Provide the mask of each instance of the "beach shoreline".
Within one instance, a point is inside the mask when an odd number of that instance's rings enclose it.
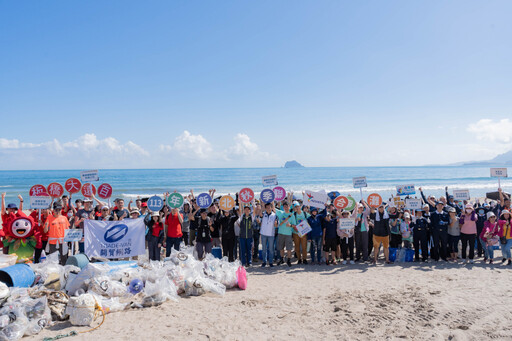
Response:
[[[511,268],[481,264],[468,265],[440,262],[426,264],[410,263],[370,266],[365,265],[327,266],[300,265],[289,268],[285,266],[270,268],[253,267],[248,270],[248,287],[246,291],[228,290],[223,297],[209,295],[198,297],[183,297],[177,302],[166,302],[160,306],[139,310],[135,309],[109,314],[100,328],[73,338],[77,340],[104,339],[116,340],[139,339],[222,340],[284,340],[297,339],[306,340],[330,339],[353,340],[384,339],[437,340],[479,340],[492,338],[507,339],[512,335],[512,328],[505,317],[512,313],[512,292],[507,290],[512,276]],[[61,322],[26,340],[39,340],[43,337],[52,337],[72,331],[86,331],[91,327],[75,327],[66,322]]]

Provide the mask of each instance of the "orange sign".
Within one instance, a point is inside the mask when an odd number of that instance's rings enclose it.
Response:
[[[219,203],[220,209],[227,211],[231,210],[235,205],[235,200],[230,196],[226,195],[222,197],[221,196]]]
[[[379,207],[382,203],[382,198],[379,194],[375,193],[373,193],[369,195],[367,199],[367,202],[370,207],[375,207],[375,208]]]
[[[336,208],[341,210],[345,209],[348,205],[349,204],[348,199],[347,197],[343,196],[340,196],[336,197],[333,203],[333,204]]]

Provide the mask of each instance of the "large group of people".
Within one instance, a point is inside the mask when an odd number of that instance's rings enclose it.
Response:
[[[422,207],[414,210],[395,206],[393,199],[374,208],[364,200],[360,200],[351,211],[336,209],[333,203],[329,201],[321,208],[307,206],[290,192],[284,200],[266,203],[255,200],[249,203],[240,202],[237,193],[234,208],[222,211],[214,189],[208,192],[214,200],[208,208],[199,208],[193,191],[186,195],[182,208],[171,208],[165,204],[160,211],[151,212],[144,198],[138,198],[135,202],[129,201],[127,208],[123,199],[115,199],[112,206],[94,197],[72,201],[71,197],[64,196],[56,200],[46,209],[30,211],[30,216],[34,222],[34,232],[40,236],[34,252],[34,262],[40,262],[43,249],[47,253],[58,251],[63,264],[72,249],[64,239],[64,231],[69,228],[84,229],[84,220],[118,221],[126,219],[143,219],[146,229],[146,246],[151,260],[161,260],[164,253],[168,257],[173,249],[180,251],[181,245],[194,245],[199,260],[216,248],[231,262],[238,258],[244,266],[248,267],[261,260],[261,266],[304,264],[352,264],[356,262],[377,263],[382,248],[385,264],[391,264],[390,250],[407,249],[414,253],[414,261],[419,262],[437,261],[474,263],[475,257],[483,257],[483,262],[493,263],[495,246],[500,246],[502,253],[501,263],[511,264],[512,235],[510,197],[499,188],[499,200],[479,202],[458,201],[446,191],[446,197],[426,196],[420,188]],[[19,195],[19,207],[13,203],[6,204],[3,192],[1,209],[3,229],[9,228],[10,222],[23,215],[23,198]],[[306,220],[311,229],[307,234],[300,234],[297,226]],[[83,240],[77,244],[76,252],[84,252]],[[350,219],[355,223],[348,228],[342,219]],[[9,248],[4,245],[2,253],[9,253]],[[164,193],[165,202],[170,193]]]

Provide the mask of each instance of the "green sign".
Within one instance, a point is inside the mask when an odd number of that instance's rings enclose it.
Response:
[[[355,199],[350,196],[347,196],[348,202],[348,206],[344,209],[347,211],[351,211],[355,208],[356,204],[356,203]]]
[[[180,208],[183,204],[184,200],[183,196],[179,193],[171,193],[167,200],[168,205],[172,208]]]

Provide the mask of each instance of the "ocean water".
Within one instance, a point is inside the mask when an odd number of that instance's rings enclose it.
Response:
[[[181,193],[188,193],[191,188],[197,194],[215,188],[218,194],[233,194],[244,187],[250,187],[257,193],[262,190],[262,176],[277,175],[280,186],[299,194],[304,190],[313,190],[338,191],[345,195],[350,194],[359,199],[359,190],[353,188],[352,177],[367,176],[368,187],[363,189],[365,196],[373,192],[381,194],[384,199],[395,193],[397,185],[415,184],[416,188],[422,187],[425,194],[444,195],[444,187],[449,185],[449,192],[453,189],[469,189],[472,197],[483,197],[486,192],[498,190],[498,179],[490,177],[489,167],[467,166],[447,166],[445,167],[356,167],[258,168],[200,169],[171,169],[99,170],[100,181],[94,184],[109,183],[114,189],[113,198],[122,197],[129,200],[141,196],[149,196],[175,190]],[[27,199],[30,187],[36,184],[47,185],[52,182],[64,183],[70,177],[80,178],[80,170],[45,170],[43,171],[0,171],[0,192],[6,192],[6,202],[17,202],[16,195],[21,194]],[[508,179],[501,179],[501,187],[508,191],[512,190],[512,181]],[[79,193],[73,197],[82,197]]]

